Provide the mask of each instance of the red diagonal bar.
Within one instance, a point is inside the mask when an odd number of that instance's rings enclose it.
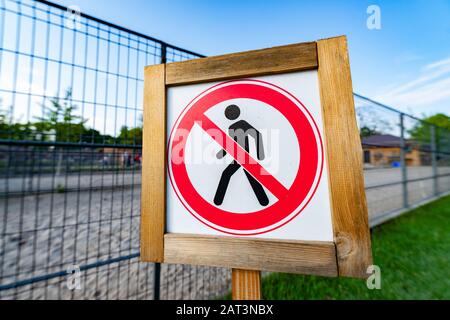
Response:
[[[201,119],[197,120],[196,123],[213,139],[247,171],[258,181],[263,185],[276,197],[280,200],[282,198],[286,195],[289,190],[283,186],[280,182],[263,167],[233,139],[216,125],[213,121],[210,120],[207,116],[203,115]]]

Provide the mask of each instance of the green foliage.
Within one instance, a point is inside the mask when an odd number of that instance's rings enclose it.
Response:
[[[2,102],[0,99],[0,139],[25,140],[31,139],[34,133],[33,130],[33,126],[31,122],[23,123],[16,123],[12,122],[11,115],[11,110],[6,110],[2,104]]]
[[[3,102],[1,98],[0,99],[0,125],[4,124],[5,122],[6,124],[7,118],[7,113],[3,108]]]
[[[7,114],[3,109],[3,107],[1,104],[2,101],[0,99],[0,105],[2,108],[0,108],[0,139],[6,139],[8,134],[9,128],[8,118]]]
[[[363,137],[367,137],[380,134],[376,129],[365,126],[364,126],[360,128],[360,136]]]
[[[81,138],[81,142],[90,143],[101,143],[110,144],[114,143],[114,137],[113,137],[109,135],[103,135],[97,130],[91,128],[89,129],[85,129],[83,133]]]
[[[44,116],[36,118],[38,121],[33,125],[38,132],[44,132],[48,133],[47,135],[43,135],[41,140],[47,140],[49,139],[48,135],[54,136],[54,141],[75,142],[79,142],[81,137],[87,130],[84,125],[87,120],[82,119],[82,117],[73,114],[78,107],[72,103],[72,92],[69,88],[62,100],[58,97],[50,99],[50,106],[43,105],[45,112]]]
[[[35,117],[35,121],[25,123],[13,122],[10,115],[11,111],[5,109],[2,105],[2,101],[0,99],[0,139],[25,140],[71,142],[97,143],[100,144],[112,144],[117,143],[121,144],[142,145],[142,119],[139,120],[136,128],[130,128],[123,125],[118,136],[114,137],[110,135],[102,134],[96,129],[89,128],[85,125],[87,120],[76,114],[77,107],[72,101],[72,91],[69,87],[63,98],[56,97],[47,101],[42,106],[44,113],[41,117]]]
[[[33,129],[33,125],[31,122],[23,123],[16,123],[0,122],[0,139],[23,140],[29,140],[33,139],[35,135],[35,131]]]
[[[418,121],[416,125],[410,130],[408,132],[413,139],[420,142],[425,143],[430,143],[431,139],[431,125],[437,126],[435,134],[436,140],[436,145],[439,150],[450,150],[448,143],[448,137],[450,134],[450,117],[441,113],[439,113],[422,119],[427,122],[422,122]]]
[[[381,290],[369,290],[366,286],[365,280],[344,278],[331,278],[274,273],[264,278],[262,290],[265,299],[450,299],[450,231],[450,195],[441,199],[416,209],[401,217],[375,228],[372,233],[372,246],[374,261],[381,269]]]
[[[424,118],[423,121],[424,120],[439,127],[443,128],[450,131],[450,117],[446,115],[441,113],[437,113],[437,114],[427,117]]]
[[[366,137],[374,135],[382,134],[384,132],[389,132],[392,130],[392,126],[390,122],[384,119],[385,118],[376,112],[372,108],[360,107],[356,107],[356,113],[357,117],[360,128],[360,137]]]
[[[70,142],[101,143],[110,144],[114,143],[114,137],[107,135],[103,135],[97,130],[85,126],[86,120],[75,114],[77,107],[72,101],[72,92],[69,88],[65,94],[64,98],[53,98],[41,106],[45,109],[42,117],[36,117],[34,122],[29,121],[25,123],[15,122],[12,119],[10,110],[5,110],[0,99],[0,139],[49,141]],[[140,143],[142,134],[142,128],[128,129],[128,127],[122,135],[125,141],[132,141],[136,138],[136,143]]]
[[[56,192],[59,193],[64,193],[66,190],[64,185],[59,183],[58,183],[56,187]]]
[[[138,144],[136,145],[142,144],[142,127],[138,127],[130,129],[128,127],[124,126],[123,126],[120,131],[117,142],[121,144]]]

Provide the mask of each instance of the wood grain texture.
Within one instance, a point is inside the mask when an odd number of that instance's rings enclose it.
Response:
[[[254,270],[232,269],[232,300],[261,300],[261,272]]]
[[[290,72],[317,68],[317,51],[315,42],[311,42],[277,47],[267,49],[250,51],[178,62],[167,64],[166,71],[166,85],[177,85],[229,79],[233,78],[252,77],[286,72]]]
[[[165,167],[166,161],[165,157],[166,133],[165,92],[165,64],[146,67],[144,77],[144,99],[143,122],[143,143],[142,166],[141,212],[141,260],[151,262],[163,262],[164,254],[165,206],[165,192],[166,188]]]
[[[333,227],[337,253],[339,276],[360,277],[367,277],[366,270],[372,262],[370,236],[368,222],[368,216],[363,177],[361,141],[357,127],[346,37],[339,37],[317,41],[317,46],[319,67],[318,72],[325,138],[332,211]]]
[[[216,266],[242,269],[311,274],[330,276],[337,276],[336,252],[334,242],[322,242],[261,239],[183,234],[165,234],[164,239],[164,262],[173,263]]]

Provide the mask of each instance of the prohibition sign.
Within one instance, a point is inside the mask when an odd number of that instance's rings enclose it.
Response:
[[[228,81],[215,85],[201,93],[189,103],[181,113],[172,129],[168,143],[168,171],[171,184],[177,196],[186,209],[198,220],[211,228],[225,233],[237,235],[253,235],[265,233],[277,229],[292,220],[308,205],[316,190],[322,174],[323,164],[323,149],[322,140],[317,125],[310,113],[301,101],[283,89],[273,84],[259,80],[244,79]],[[300,159],[293,183],[289,186],[283,185],[233,139],[204,114],[207,110],[224,101],[239,98],[254,99],[262,102],[274,108],[284,116],[294,130],[300,153]],[[191,131],[195,124],[200,126],[206,134],[219,143],[221,147],[276,198],[276,202],[260,210],[243,214],[227,211],[213,204],[211,199],[204,199],[196,189],[189,178],[184,158],[187,138],[183,134]],[[177,156],[181,161],[175,159]]]

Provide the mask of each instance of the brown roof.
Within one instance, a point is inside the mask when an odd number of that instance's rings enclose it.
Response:
[[[362,138],[362,144],[364,145],[371,146],[377,146],[396,147],[400,147],[400,137],[399,137],[392,135],[386,134],[384,135],[374,135],[367,137]]]

